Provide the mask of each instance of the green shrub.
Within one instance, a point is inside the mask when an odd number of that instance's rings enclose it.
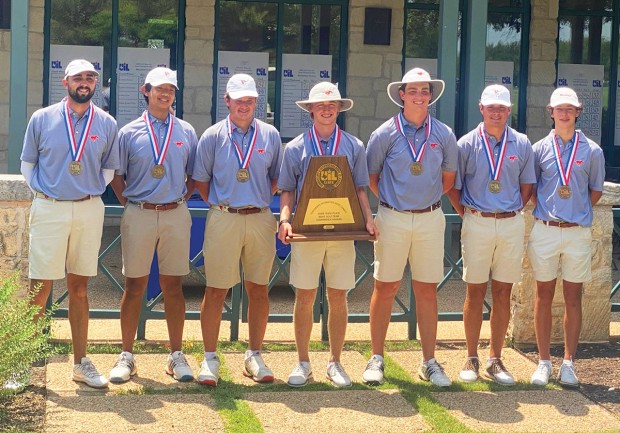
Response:
[[[10,380],[25,383],[29,380],[30,365],[34,362],[46,358],[54,352],[49,340],[49,334],[42,332],[51,325],[51,312],[48,312],[35,321],[34,317],[38,314],[39,306],[31,305],[32,293],[25,297],[19,297],[17,294],[20,289],[19,280],[19,273],[15,273],[10,277],[0,282],[0,386]]]

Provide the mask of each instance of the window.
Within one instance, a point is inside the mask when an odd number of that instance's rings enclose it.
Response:
[[[343,32],[343,16],[346,12],[346,2],[341,0],[312,3],[307,1],[287,2],[280,0],[258,2],[221,0],[216,5],[216,88],[214,92],[213,109],[214,121],[218,121],[228,114],[222,100],[228,78],[235,73],[244,72],[253,76],[257,82],[259,97],[256,116],[273,124],[279,129],[284,138],[294,137],[307,128],[310,118],[294,105],[294,101],[306,98],[311,87],[318,82],[327,80],[338,84],[343,94],[345,89],[343,72],[345,60],[341,53],[346,36]]]
[[[0,0],[0,29],[10,29],[11,11],[11,0]]]

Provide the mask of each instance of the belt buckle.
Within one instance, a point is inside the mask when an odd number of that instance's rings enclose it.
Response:
[[[165,209],[167,205],[165,204],[157,204],[154,206],[154,210],[156,211],[160,211],[165,210]]]

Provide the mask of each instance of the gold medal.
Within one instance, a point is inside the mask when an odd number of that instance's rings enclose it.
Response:
[[[163,177],[165,173],[165,169],[163,165],[159,164],[158,164],[152,167],[151,173],[153,177],[159,179],[163,178]]]
[[[247,182],[249,179],[250,175],[248,170],[246,169],[239,169],[237,172],[236,177],[238,182]]]
[[[558,194],[561,199],[566,199],[570,198],[572,194],[571,189],[569,186],[561,186],[558,190]]]
[[[488,184],[488,190],[492,193],[496,194],[500,192],[502,188],[500,182],[496,180],[491,180]]]
[[[70,174],[75,175],[80,175],[82,171],[81,161],[71,161],[69,165],[69,168]]]
[[[421,175],[423,171],[423,167],[421,162],[412,162],[410,166],[410,171],[412,175],[417,176]]]

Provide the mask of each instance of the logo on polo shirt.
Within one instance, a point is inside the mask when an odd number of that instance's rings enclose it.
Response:
[[[430,143],[430,147],[433,149],[435,149],[438,145],[438,143]]]
[[[327,163],[320,166],[316,173],[315,179],[317,183],[320,188],[328,190],[332,190],[338,187],[342,181],[342,172],[340,168],[336,165],[331,163]]]
[[[576,160],[575,163],[576,164],[579,166],[581,166],[582,165],[584,161],[582,160]]]
[[[508,156],[508,159],[511,161],[517,161],[518,159],[519,158],[515,155],[512,155]]]
[[[257,152],[260,154],[264,154],[265,150],[266,149],[257,149]]]
[[[91,141],[96,141],[98,138],[98,136],[96,135],[91,135],[90,137]]]
[[[181,147],[183,144],[183,142],[181,141],[176,141],[175,143],[177,147]]]

